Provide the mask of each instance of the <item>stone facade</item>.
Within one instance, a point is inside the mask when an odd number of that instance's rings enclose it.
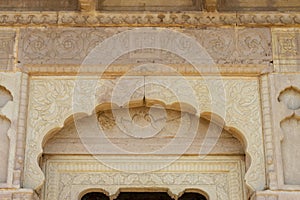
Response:
[[[146,1],[142,4],[134,1],[120,3],[116,1],[76,0],[61,1],[57,4],[47,0],[33,1],[26,0],[22,5],[8,0],[0,3],[0,103],[0,157],[2,161],[0,171],[0,199],[15,200],[31,200],[79,199],[89,191],[101,191],[113,198],[123,191],[167,191],[170,196],[177,200],[185,191],[197,191],[211,200],[285,200],[300,199],[300,153],[299,148],[300,132],[300,17],[298,0],[279,1],[275,4],[268,0],[256,1],[252,3],[236,0],[175,1],[171,6],[167,1]]]

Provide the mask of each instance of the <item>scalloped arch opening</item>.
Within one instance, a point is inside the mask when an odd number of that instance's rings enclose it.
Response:
[[[155,138],[161,140],[161,139],[170,140],[169,142],[176,137],[176,131],[170,129],[177,128],[179,122],[180,123],[182,119],[181,113],[187,113],[198,121],[198,131],[203,132],[202,136],[197,136],[198,133],[194,136],[193,141],[186,150],[187,154],[196,155],[201,154],[199,150],[198,154],[196,150],[197,143],[199,148],[203,142],[210,141],[211,137],[215,137],[215,143],[216,147],[212,146],[210,150],[216,154],[222,154],[222,147],[221,143],[225,141],[225,149],[223,153],[229,151],[230,147],[226,147],[226,145],[236,144],[231,154],[242,155],[247,154],[247,141],[242,133],[234,127],[227,127],[222,117],[212,113],[201,113],[200,117],[196,116],[193,107],[188,105],[184,112],[177,111],[181,109],[176,104],[168,105],[166,106],[163,102],[155,101],[150,104],[141,106],[136,103],[134,107],[129,107],[129,110],[136,110],[140,113],[139,109],[146,109],[146,113],[150,111],[148,107],[154,108],[154,111],[163,108],[173,116],[170,123],[176,123],[172,125],[167,125],[172,128],[152,136]],[[120,110],[128,108],[120,108],[115,105],[109,104],[102,104],[97,106],[92,114],[82,113],[77,113],[70,116],[65,120],[63,126],[54,128],[46,134],[47,135],[43,138],[42,145],[43,151],[45,154],[45,147],[48,148],[50,144],[55,144],[55,140],[65,137],[77,137],[81,138],[77,131],[76,123],[84,119],[86,123],[90,117],[95,123],[100,124],[100,129],[103,129],[107,137],[110,138],[110,134],[116,137],[116,133],[110,132],[105,129],[110,129],[116,125],[114,113],[110,114],[108,113],[114,112],[110,109]],[[211,128],[211,129],[216,132],[221,129],[220,135],[214,133],[210,136],[205,131]],[[130,135],[125,137],[117,134],[122,139],[129,137],[128,139],[139,139]],[[140,115],[131,115],[132,119],[138,119]],[[247,158],[248,162],[247,166],[250,166],[251,158]],[[103,126],[103,123],[113,124],[111,125]],[[69,133],[71,129],[75,133]],[[176,118],[179,120],[177,124]],[[157,107],[154,105],[161,105]],[[143,115],[142,117],[148,117]],[[89,126],[86,127],[88,130]]]
[[[2,108],[6,105],[8,101],[13,101],[13,97],[10,91],[3,86],[0,85],[0,108]]]
[[[292,86],[291,86],[281,91],[278,97],[278,101],[284,103],[288,109],[292,110],[296,110],[300,109],[300,89],[296,87]]]

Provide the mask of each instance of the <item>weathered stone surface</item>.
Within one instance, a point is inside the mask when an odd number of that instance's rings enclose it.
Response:
[[[297,0],[275,0],[277,1],[269,0],[254,0],[250,1],[240,0],[219,0],[218,6],[218,10],[223,11],[277,11],[299,11],[300,9],[300,2]]]
[[[25,186],[37,188],[41,186],[43,179],[43,173],[37,173],[40,169],[36,161],[38,156],[42,151],[41,143],[51,135],[53,129],[57,127],[62,127],[66,119],[74,114],[72,98],[75,80],[42,79],[32,81],[31,89],[30,102],[37,102],[30,104],[30,120],[28,128],[30,135],[27,135],[27,142],[32,144],[27,150],[25,173]],[[225,119],[223,119],[230,130],[232,126],[241,133],[240,137],[245,139],[244,142],[248,144],[247,149],[247,153],[251,158],[251,163],[246,175],[246,183],[253,188],[264,188],[264,164],[262,134],[260,128],[260,110],[258,92],[258,84],[256,79],[236,80],[229,79],[223,80],[225,84],[224,91],[219,86],[217,90],[209,91],[212,95],[222,97],[222,92],[227,91],[226,93],[228,98],[225,101],[227,110]],[[213,111],[211,110],[212,102],[207,98],[209,94],[202,79],[196,78],[189,80],[189,83],[199,96],[195,99],[202,108],[201,112],[207,113],[212,112],[222,117],[222,111],[225,107],[221,99],[212,103],[216,106]],[[173,99],[168,97],[168,93],[161,89],[150,90],[154,87],[142,87],[149,91],[144,93],[146,94],[146,101],[152,99],[164,102],[169,106]],[[81,100],[78,105],[82,105],[82,109],[77,112],[91,114],[93,109],[91,106],[85,106],[90,104],[86,98],[78,98]],[[87,94],[92,94],[87,90],[78,90],[83,97]],[[171,77],[163,80],[170,83],[178,83]],[[111,94],[112,90],[106,90],[105,94]],[[53,96],[48,94],[53,93],[53,88],[56,88]],[[217,82],[212,77],[211,82]],[[146,86],[150,83],[146,80]],[[176,90],[179,92],[183,90]],[[187,94],[185,91],[183,95]]]
[[[13,31],[1,30],[0,35],[0,71],[8,71],[12,69],[14,65],[14,52],[15,36],[15,32]]]
[[[75,64],[80,65],[88,54],[93,49],[107,38],[113,36],[122,31],[126,31],[126,28],[117,28],[113,29],[109,28],[85,29],[81,28],[71,28],[67,29],[57,28],[51,28],[49,29],[23,29],[21,33],[21,38],[19,50],[20,54],[19,60],[22,65],[31,64],[58,64],[62,65],[71,64]],[[194,38],[198,41],[200,46],[205,49],[212,58],[215,63],[220,64],[268,64],[271,60],[271,43],[270,30],[265,28],[249,29],[248,28],[242,29],[225,28],[217,29],[211,29],[185,30],[181,31]],[[184,60],[176,55],[161,51],[146,53],[145,50],[143,52],[139,51],[128,54],[119,59],[116,63],[130,64],[135,63],[141,63],[149,61],[167,64],[177,64],[190,62]],[[162,42],[167,42],[168,38],[161,38]]]
[[[58,1],[46,0],[2,0],[0,3],[0,10],[16,10],[20,11],[25,10],[36,11],[63,10],[77,10],[78,8],[78,0],[62,0]]]
[[[274,159],[277,171],[273,174],[277,178],[272,180],[273,183],[271,188],[288,189],[292,190],[300,188],[299,175],[299,154],[298,150],[299,140],[299,122],[300,111],[299,107],[300,101],[299,97],[300,79],[299,74],[284,75],[279,74],[270,76],[271,92],[272,99],[273,123],[274,139],[273,139],[276,155],[276,159]]]
[[[244,198],[243,189],[242,176],[239,172],[244,166],[243,162],[239,158],[231,157],[225,159],[221,156],[216,158],[208,157],[204,160],[194,157],[184,156],[169,164],[166,167],[164,163],[173,157],[162,159],[161,157],[151,156],[143,157],[123,156],[121,160],[116,157],[107,158],[103,157],[98,157],[102,163],[92,157],[86,156],[84,158],[75,156],[67,156],[67,160],[62,157],[47,157],[45,172],[47,179],[45,190],[45,200],[56,200],[65,198],[70,199],[76,199],[82,192],[86,191],[90,188],[104,188],[108,195],[112,197],[118,193],[120,188],[128,187],[133,188],[140,188],[141,185],[148,189],[155,188],[163,188],[167,184],[170,193],[176,197],[184,191],[182,187],[192,188],[203,192],[216,200],[240,200]],[[159,166],[164,166],[158,170],[152,170]],[[138,171],[146,171],[146,173],[133,173]],[[69,160],[77,160],[76,165],[75,164]],[[59,188],[62,190],[58,194]]]
[[[23,143],[25,135],[25,128],[26,111],[27,107],[26,102],[27,98],[26,94],[27,84],[27,76],[21,73],[6,73],[2,72],[0,75],[0,99],[1,104],[0,108],[1,128],[0,127],[1,135],[1,144],[0,148],[1,154],[1,179],[0,188],[15,188],[20,187],[21,177],[21,173],[22,165],[24,158],[24,148]]]
[[[211,124],[205,119],[198,119],[198,117],[187,113],[181,113],[178,111],[154,108],[142,107],[129,109],[131,118],[128,116],[122,116],[126,109],[102,111],[95,115],[81,119],[75,123],[66,126],[52,137],[44,146],[44,154],[91,154],[84,146],[100,145],[103,151],[96,153],[101,155],[108,154],[149,154],[162,155],[167,154],[172,155],[176,154],[197,155],[202,153],[204,148],[208,148],[212,145],[208,155],[239,155],[244,156],[244,151],[240,142],[228,132],[219,128],[215,124]],[[189,133],[180,133],[180,124],[187,123],[187,129],[189,129]],[[104,151],[111,149],[109,145],[115,145],[122,149],[120,152],[112,152]],[[160,151],[169,144],[172,140],[176,140],[172,147],[165,151]],[[99,123],[93,124],[96,121],[92,119],[96,117]],[[209,128],[214,132],[207,133]],[[205,141],[208,137],[211,141],[209,142]],[[105,136],[110,142],[104,140]],[[217,144],[212,144],[214,139]],[[180,153],[175,149],[181,149]],[[165,111],[167,116],[162,115]],[[98,136],[102,140],[97,140]],[[84,132],[78,132],[84,129]],[[96,127],[100,124],[99,129]],[[190,142],[191,137],[194,139]],[[195,123],[199,120],[199,124]],[[79,128],[80,125],[84,126]]]
[[[133,1],[129,1],[109,0],[111,1],[103,0],[96,0],[97,2],[97,6],[98,10],[113,11],[167,11],[184,11],[201,10],[202,8],[202,1],[200,0],[173,0],[172,3],[170,1],[164,0],[153,0]]]

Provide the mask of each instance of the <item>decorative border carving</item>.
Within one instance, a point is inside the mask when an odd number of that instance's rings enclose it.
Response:
[[[165,168],[159,171],[138,174],[134,173],[116,171],[89,156],[81,157],[78,161],[78,157],[71,156],[63,157],[56,156],[48,158],[45,164],[45,172],[47,179],[47,183],[44,188],[44,200],[69,199],[77,199],[81,192],[92,188],[96,189],[98,188],[108,192],[110,196],[116,195],[121,188],[140,188],[141,184],[145,188],[162,188],[169,189],[172,194],[176,196],[180,194],[186,188],[190,188],[203,190],[209,195],[211,199],[226,200],[239,200],[244,199],[243,180],[243,171],[244,165],[242,161],[233,157],[227,160],[223,158],[212,158],[208,157],[204,160],[200,160],[196,158],[183,157]],[[132,162],[132,158],[128,156],[118,160],[113,157],[102,158],[112,166],[124,166],[134,169],[141,169],[145,167],[145,162],[148,165],[159,165],[161,157],[143,157],[140,162]],[[73,160],[77,160],[75,164]]]
[[[228,13],[204,12],[192,12],[169,13],[161,12],[129,12],[125,14],[116,12],[50,12],[2,12],[0,15],[0,26],[9,26],[13,25],[16,26],[51,25],[85,26],[144,26],[163,26],[163,25],[176,27],[180,27],[184,26],[189,27],[214,26],[226,25],[237,26],[248,26],[261,25],[265,26],[300,25],[300,14],[296,12],[283,13],[279,12],[264,12],[238,13],[234,12]]]
[[[300,39],[300,29],[298,28],[273,28],[272,31],[272,35],[274,67],[277,73],[278,72],[299,72],[300,52],[300,47],[299,43]]]
[[[37,189],[42,186],[44,179],[44,175],[41,170],[37,161],[42,152],[42,140],[53,130],[63,126],[66,119],[74,114],[72,110],[72,98],[75,83],[72,77],[65,79],[58,77],[53,77],[50,79],[39,77],[31,80],[30,88],[29,113],[27,142],[28,146],[26,150],[25,179],[25,187]],[[264,151],[261,124],[261,116],[258,80],[256,78],[250,79],[230,79],[224,79],[225,90],[227,98],[226,105],[226,119],[224,119],[227,127],[232,127],[240,131],[245,140],[246,148],[246,153],[251,157],[251,164],[246,174],[246,182],[252,190],[262,190],[265,185],[265,170]],[[199,97],[199,104],[201,104],[201,112],[210,112],[211,102],[202,96],[209,95],[206,87],[202,87],[204,80],[198,77],[193,77],[188,80]],[[110,94],[112,90],[113,86],[109,80],[102,80],[103,94]],[[156,97],[152,95],[153,99],[168,103],[168,97],[165,98],[160,95]],[[86,107],[81,111],[90,114],[94,108]],[[156,90],[153,92],[163,94],[164,92],[160,90]],[[142,100],[142,95],[135,98]],[[90,92],[88,91],[80,90],[79,92]]]

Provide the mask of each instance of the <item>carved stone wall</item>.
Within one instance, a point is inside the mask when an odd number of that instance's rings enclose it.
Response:
[[[300,189],[299,184],[298,178],[299,174],[298,167],[299,166],[297,149],[299,137],[297,129],[299,129],[298,120],[300,115],[299,110],[299,75],[295,74],[293,75],[275,75],[271,76],[271,84],[273,84],[271,92],[271,96],[278,97],[272,99],[273,118],[274,133],[275,131],[274,138],[276,155],[277,167],[277,176],[278,182],[275,187],[289,189]]]
[[[29,111],[30,109],[28,127],[27,144],[31,144],[26,150],[25,183],[25,187],[38,188],[43,184],[44,176],[36,160],[42,154],[42,142],[49,132],[55,128],[63,126],[66,119],[75,113],[72,109],[72,100],[74,92],[75,80],[69,79],[69,80],[57,78],[52,79],[36,78],[31,81],[31,89]],[[263,188],[265,183],[264,176],[264,162],[261,123],[258,88],[258,82],[256,78],[243,80],[235,79],[224,79],[225,90],[227,98],[225,102],[226,104],[226,116],[224,120],[227,127],[233,127],[240,131],[241,135],[245,140],[247,154],[251,160],[251,164],[246,174],[246,183],[250,188],[259,190]],[[208,89],[203,79],[195,77],[188,79],[190,85],[196,91],[197,97],[197,102],[201,107],[201,113],[208,113],[212,112]],[[145,87],[145,90],[137,95],[133,99],[142,101],[145,93],[146,102],[152,99],[163,102],[167,105],[171,105],[177,101],[173,97],[168,95],[163,89],[154,87]],[[112,90],[108,88],[113,82],[108,80],[103,80],[99,82],[100,89],[105,93],[100,92],[99,94],[111,94]],[[91,114],[95,106],[83,106],[81,112]],[[78,95],[82,97],[88,97],[84,94],[91,92],[88,90],[78,90]],[[171,82],[169,84],[181,83],[171,77],[163,80]],[[223,117],[222,108],[214,110],[213,113]],[[78,98],[83,102],[78,105],[88,104],[89,99]],[[193,102],[188,97],[184,103],[193,106]],[[132,83],[141,84],[138,77],[131,80]],[[177,90],[183,91],[188,90],[177,84]],[[151,83],[155,77],[145,79],[145,83]],[[217,93],[218,89],[210,90],[217,96],[222,96]],[[223,102],[223,99],[216,99],[215,103],[219,102]],[[87,84],[85,88],[90,89],[86,80]],[[215,78],[209,79],[213,82]],[[221,108],[224,104],[220,103]]]
[[[8,175],[1,176],[0,199],[38,199],[32,189],[38,189],[43,185],[44,177],[37,160],[43,153],[42,145],[44,141],[68,122],[74,113],[92,115],[94,108],[111,108],[106,103],[111,101],[113,90],[117,87],[120,92],[114,97],[116,109],[127,104],[119,105],[125,99],[134,106],[150,106],[158,104],[170,109],[184,110],[220,122],[225,122],[226,131],[238,133],[239,139],[244,142],[246,157],[246,174],[244,178],[248,187],[256,191],[251,198],[263,200],[284,200],[299,199],[300,192],[298,151],[299,111],[300,31],[298,27],[300,23],[299,2],[295,0],[277,1],[270,8],[268,0],[257,1],[255,5],[261,9],[283,10],[292,8],[293,12],[247,12],[253,8],[248,1],[230,0],[218,1],[206,0],[202,8],[209,8],[215,12],[163,12],[147,11],[126,12],[98,11],[95,1],[80,0],[74,9],[81,9],[81,12],[47,11],[27,12],[3,11],[0,15],[0,86],[11,92],[12,100],[8,101],[0,95],[0,103],[5,102],[0,108],[0,118],[10,122],[8,130],[2,131],[3,127],[1,123],[1,150],[7,152],[7,166],[0,169]],[[98,82],[96,92],[90,88],[94,86],[92,79],[97,79],[96,75],[102,73],[99,65],[79,67],[86,55],[97,45],[113,35],[120,32],[134,29],[134,27],[164,27],[188,35],[200,44],[209,57],[201,67],[201,75],[183,58],[171,52],[151,49],[134,51],[120,56],[108,69],[105,78]],[[81,88],[75,87],[78,70],[83,73],[82,79],[84,83]],[[195,50],[170,38],[176,46],[191,52]],[[130,70],[144,63],[155,63],[149,67],[143,67],[141,71]],[[118,78],[130,71],[130,79],[120,83]],[[126,99],[128,88],[138,88],[130,99]],[[172,69],[184,75],[184,81],[171,73]],[[96,102],[91,103],[86,98],[95,92]],[[223,4],[231,12],[216,12]],[[155,64],[169,65],[171,70],[163,70]],[[7,0],[0,3],[8,7],[12,5],[12,1]],[[18,9],[27,10],[23,3]],[[74,92],[78,95],[76,99],[72,99]],[[248,11],[236,12],[236,8]],[[26,84],[30,75],[30,86]],[[31,101],[27,107],[28,96]],[[24,176],[21,172],[25,166]],[[137,43],[142,38],[136,38]],[[191,89],[196,93],[190,93]],[[26,166],[23,165],[26,158]]]
[[[40,64],[53,65],[65,67],[65,65],[80,65],[90,51],[107,38],[122,31],[131,30],[126,28],[96,28],[98,29],[74,28],[65,29],[59,28],[53,28],[49,29],[22,29],[21,34],[21,41],[19,50],[20,54],[19,61],[23,66],[35,64]],[[236,29],[232,28],[216,29],[211,29],[183,30],[183,33],[195,38],[203,47],[207,49],[209,54],[217,64],[269,64],[271,57],[271,44],[270,31],[264,28],[250,29]],[[179,64],[183,62],[180,58],[173,57],[170,59],[169,54],[165,55],[161,50],[156,54],[147,53],[153,57],[151,62],[156,62],[170,64],[174,63]],[[137,64],[138,60],[132,59],[132,53],[130,57],[123,57],[118,63],[127,64]],[[139,56],[141,57],[149,59],[149,56]],[[138,55],[139,51],[133,55]]]

